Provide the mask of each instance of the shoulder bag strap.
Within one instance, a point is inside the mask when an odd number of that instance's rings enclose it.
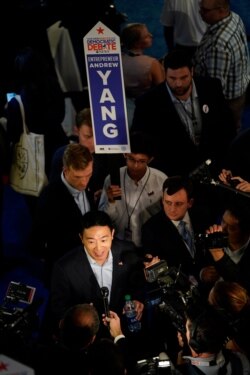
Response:
[[[23,103],[20,95],[16,95],[15,98],[19,104],[20,109],[22,118],[23,130],[24,133],[29,133],[29,132],[26,122],[25,117],[25,113]]]

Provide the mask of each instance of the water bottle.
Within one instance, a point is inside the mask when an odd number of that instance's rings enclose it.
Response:
[[[125,304],[124,309],[127,320],[127,322],[128,328],[130,332],[139,332],[141,329],[141,323],[136,317],[136,312],[134,303],[131,299],[131,296],[127,294],[126,296],[125,294]]]

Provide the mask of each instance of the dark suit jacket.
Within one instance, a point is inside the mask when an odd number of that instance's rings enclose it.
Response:
[[[197,247],[196,250],[196,254],[194,260],[191,256],[177,229],[170,219],[166,215],[162,209],[161,211],[149,219],[142,227],[142,243],[144,254],[149,253],[155,256],[158,255],[160,259],[166,260],[169,267],[174,267],[178,268],[181,264],[181,271],[187,275],[192,275],[198,278],[200,268],[202,263],[203,255]],[[198,228],[197,223],[198,222],[192,221],[194,232],[197,233],[202,228]]]
[[[193,170],[208,158],[215,159],[219,165],[221,157],[226,151],[229,143],[236,134],[230,113],[223,96],[221,85],[219,80],[212,78],[206,78],[198,77],[194,79],[198,95],[202,120],[202,130],[201,139],[199,147],[195,146],[190,139],[182,122],[173,104],[167,89],[165,81],[137,99],[131,131],[136,130],[141,130],[149,134],[155,140],[156,146],[156,151],[155,166],[162,170],[168,175],[184,174],[189,173]],[[220,169],[221,165],[216,168]]]
[[[213,259],[211,264],[215,265],[215,267],[220,275],[224,280],[237,282],[244,286],[250,294],[250,279],[249,275],[250,253],[250,243],[245,250],[243,255],[241,259],[238,264],[234,263],[226,253],[219,261],[215,262],[214,263]]]
[[[79,235],[81,228],[81,221],[82,215],[72,195],[71,195],[59,176],[56,180],[46,186],[39,198],[34,224],[32,229],[31,244],[31,248],[32,252],[45,260],[48,268],[48,273],[55,260],[56,260],[70,250],[82,244]],[[92,192],[87,189],[86,192],[91,208],[94,208],[94,201]]]
[[[64,313],[69,307],[79,303],[93,303],[100,315],[104,313],[104,306],[100,288],[95,276],[90,265],[85,252],[82,246],[74,249],[56,262],[52,273],[51,290],[51,306],[52,312],[57,320],[61,318]],[[122,241],[114,240],[112,247],[113,263],[112,286],[110,293],[110,301],[109,308],[121,316],[124,304],[124,298],[125,294],[131,294],[132,298],[143,301],[144,297],[144,289],[145,281],[142,262],[135,252],[134,247],[131,251],[131,246]]]

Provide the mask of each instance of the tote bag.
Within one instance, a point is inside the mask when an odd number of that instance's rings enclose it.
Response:
[[[17,192],[38,197],[44,187],[49,182],[45,173],[45,162],[44,139],[44,134],[36,134],[29,131],[26,125],[24,107],[20,95],[16,95],[15,98],[19,103],[22,117],[23,129],[19,142],[15,144],[13,152],[13,157],[10,172],[10,185]]]

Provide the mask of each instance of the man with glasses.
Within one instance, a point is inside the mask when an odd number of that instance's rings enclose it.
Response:
[[[119,184],[112,181],[112,176],[108,175],[105,180],[102,194],[100,200],[99,209],[107,212],[113,221],[115,229],[115,236],[119,239],[133,242],[139,248],[141,245],[141,225],[153,215],[158,212],[161,208],[160,202],[161,198],[161,187],[168,175],[158,170],[147,165],[153,160],[154,152],[151,139],[146,135],[139,132],[130,133],[130,139],[131,153],[126,153],[124,156],[126,160],[126,166],[122,167],[119,172],[120,180]]]
[[[250,80],[249,59],[249,52],[245,27],[242,20],[239,15],[231,11],[229,0],[201,0],[200,5],[200,13],[202,18],[209,26],[202,39],[194,56],[194,62],[193,60],[195,74],[202,76],[208,76],[217,78],[221,80],[224,95],[232,112],[236,129],[239,129],[241,125],[241,117],[245,102],[246,91]]]

